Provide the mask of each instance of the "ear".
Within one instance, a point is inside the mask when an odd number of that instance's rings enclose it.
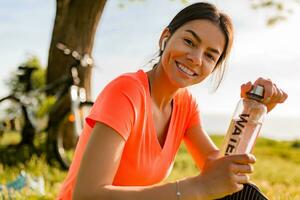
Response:
[[[162,33],[159,41],[160,50],[163,51],[165,48],[167,40],[170,38],[171,34],[169,30],[169,28],[165,28]]]

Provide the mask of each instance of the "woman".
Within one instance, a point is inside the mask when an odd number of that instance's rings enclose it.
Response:
[[[230,51],[233,40],[232,23],[228,16],[217,10],[213,5],[206,3],[196,3],[187,7],[177,14],[168,26],[162,32],[159,43],[160,49],[160,59],[153,69],[147,72],[141,70],[137,72],[124,74],[114,80],[107,85],[98,97],[90,114],[87,118],[85,127],[78,144],[73,162],[58,198],[63,199],[129,199],[158,200],[211,199],[220,198],[243,189],[243,184],[248,183],[249,179],[247,174],[252,172],[252,165],[255,161],[254,156],[247,154],[218,157],[219,150],[213,143],[202,127],[197,104],[186,88],[191,85],[198,84],[214,73],[222,77],[224,70],[224,64]],[[174,183],[158,184],[166,177],[171,170],[174,158],[183,138],[188,148],[201,172],[198,176],[185,178]],[[283,103],[288,95],[269,80],[260,78],[253,84],[249,82],[241,86],[241,94],[242,98],[255,84],[263,85],[265,89],[264,102],[270,112],[277,103]]]

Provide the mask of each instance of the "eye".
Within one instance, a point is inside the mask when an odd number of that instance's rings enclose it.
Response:
[[[195,45],[192,40],[188,39],[184,39],[185,43],[190,46],[193,47],[195,47]]]
[[[211,60],[215,62],[215,58],[209,53],[207,53],[206,56]]]

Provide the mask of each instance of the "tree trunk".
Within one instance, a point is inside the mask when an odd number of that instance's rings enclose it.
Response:
[[[98,23],[107,0],[94,0],[90,1],[74,0],[57,0],[57,6],[55,22],[49,51],[49,55],[47,73],[47,83],[50,83],[67,73],[67,67],[71,64],[73,60],[64,56],[56,47],[56,45],[59,41],[82,54],[88,53],[87,54],[91,55],[93,47],[94,39]],[[79,75],[81,80],[81,84],[86,90],[88,99],[91,99],[91,71],[89,67],[85,70],[80,70]]]
[[[77,51],[81,54],[87,54],[91,55],[93,47],[94,39],[97,27],[99,21],[106,2],[106,0],[94,0],[90,1],[74,0],[57,0],[56,16],[52,36],[49,52],[47,75],[47,84],[48,84],[68,73],[68,67],[75,61],[70,56],[68,57],[64,55],[61,51],[56,48],[56,44],[59,42],[66,44],[70,48]],[[87,68],[79,70],[80,85],[86,89],[88,99],[91,99],[91,68]],[[62,105],[62,114],[65,109],[69,109],[70,105],[69,101],[66,101],[65,105]],[[50,122],[54,118],[60,117],[58,112],[54,117],[50,115]]]
[[[106,0],[91,0],[87,1],[81,0],[57,0],[56,11],[56,15],[53,29],[51,42],[49,51],[47,73],[46,79],[48,84],[63,76],[68,73],[68,67],[75,61],[69,56],[65,56],[61,51],[56,48],[56,44],[60,42],[67,45],[70,48],[77,51],[81,54],[87,54],[91,55],[93,47],[94,39],[97,27],[105,5]],[[87,99],[91,100],[91,68],[89,67],[84,69],[79,70],[80,85],[86,89]],[[57,119],[59,119],[66,109],[70,109],[70,98],[65,98],[67,99],[63,105],[60,105],[61,109],[57,109],[62,112],[50,114],[50,121]],[[26,139],[26,134],[22,134],[22,140]],[[56,91],[51,91],[47,94],[50,95]]]

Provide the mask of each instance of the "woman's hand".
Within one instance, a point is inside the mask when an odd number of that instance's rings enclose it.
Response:
[[[207,160],[203,169],[200,175],[196,179],[198,182],[199,189],[202,190],[202,194],[205,194],[204,197],[202,195],[201,199],[215,199],[223,197],[234,193],[239,191],[243,189],[243,184],[247,183],[249,182],[249,178],[248,174],[253,172],[253,168],[251,164],[255,163],[255,157],[250,154],[240,154],[238,155],[230,155],[216,159],[217,158],[212,158]]]
[[[269,112],[279,103],[284,103],[288,96],[286,92],[279,88],[269,79],[258,78],[253,84],[250,82],[246,83],[241,86],[241,96],[242,98],[246,98],[247,96],[247,92],[249,92],[252,88],[253,86],[260,85],[264,87],[264,97],[263,102],[266,106],[267,107],[267,111]]]

